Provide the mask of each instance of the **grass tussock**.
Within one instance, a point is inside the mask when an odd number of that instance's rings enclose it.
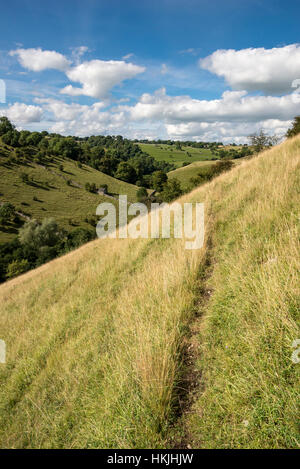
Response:
[[[206,202],[206,239],[212,239],[212,258],[211,275],[206,286],[213,292],[195,317],[195,306],[202,293],[199,283],[207,248],[197,251],[186,251],[182,240],[98,240],[0,287],[0,337],[7,342],[7,365],[0,365],[0,441],[2,447],[23,448],[71,448],[75,447],[108,448],[157,448],[170,444],[169,429],[176,417],[177,398],[182,370],[182,345],[191,322],[202,324],[197,339],[200,357],[194,367],[201,371],[203,384],[194,398],[194,405],[175,425],[179,434],[184,431],[191,447],[295,447],[297,443],[297,374],[299,367],[291,362],[291,342],[300,336],[297,326],[299,311],[299,247],[300,139],[296,138],[241,165],[181,199],[181,201]]]

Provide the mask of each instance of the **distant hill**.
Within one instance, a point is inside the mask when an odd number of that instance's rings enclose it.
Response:
[[[177,149],[175,143],[174,145],[160,144],[148,144],[140,143],[139,146],[143,152],[147,153],[158,161],[165,161],[169,163],[174,165],[174,168],[181,167],[184,162],[189,164],[196,161],[201,161],[205,160],[218,159],[213,153],[211,149],[205,148],[194,148],[190,146],[186,146],[182,145],[181,149]]]
[[[201,173],[204,177],[212,166],[218,162],[214,160],[209,161],[196,161],[192,163],[185,166],[180,167],[168,173],[168,178],[171,179],[176,178],[180,183],[183,190],[187,190],[187,189],[191,190],[193,188],[193,184],[191,183],[191,179],[196,177]],[[244,159],[243,157],[238,159],[232,160],[235,165],[240,164]]]

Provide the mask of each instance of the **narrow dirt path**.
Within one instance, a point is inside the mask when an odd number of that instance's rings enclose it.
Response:
[[[205,312],[206,306],[213,292],[208,286],[208,281],[211,276],[213,268],[212,249],[212,242],[209,237],[206,244],[206,253],[199,269],[197,281],[195,286],[196,292],[193,310],[193,314],[187,335],[185,336],[182,353],[182,373],[180,382],[177,389],[178,395],[178,406],[176,420],[171,429],[171,434],[168,447],[172,449],[192,449],[192,439],[186,423],[186,417],[192,412],[192,408],[195,401],[204,388],[201,371],[197,364],[200,354],[199,334],[203,325],[203,316]]]

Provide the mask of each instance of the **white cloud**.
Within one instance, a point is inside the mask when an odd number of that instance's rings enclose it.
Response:
[[[87,114],[91,115],[91,111],[97,113],[101,110],[106,106],[106,102],[97,102],[90,106],[86,105],[82,105],[75,103],[68,104],[62,101],[54,99],[46,99],[36,98],[34,102],[41,104],[43,107],[43,109],[53,114],[53,119],[61,121],[67,121],[77,119],[83,117],[84,113],[86,116]]]
[[[271,120],[260,121],[256,123],[248,122],[237,123],[227,122],[198,123],[192,122],[188,123],[170,124],[166,125],[168,135],[170,139],[181,140],[188,139],[196,141],[221,141],[224,143],[234,142],[238,144],[247,142],[247,136],[263,129],[269,134],[276,135],[282,137],[291,124],[291,121],[284,121],[269,119]]]
[[[143,94],[137,103],[133,106],[121,104],[105,111],[106,104],[102,102],[96,103],[91,106],[75,104],[68,104],[53,100],[36,100],[40,103],[44,102],[44,109],[52,113],[57,122],[50,130],[66,134],[89,135],[98,133],[107,134],[120,134],[133,138],[141,138],[148,135],[178,139],[205,140],[216,140],[226,142],[235,141],[239,143],[247,140],[247,135],[262,128],[271,134],[283,135],[291,123],[292,118],[296,114],[297,106],[290,95],[283,97],[248,96],[245,92],[225,92],[220,99],[210,101],[193,99],[188,96],[180,96],[172,97],[167,95],[165,90],[161,89],[153,94]]]
[[[134,54],[132,53],[128,53],[128,54],[123,56],[122,59],[125,60],[126,60],[134,56]]]
[[[261,91],[272,94],[290,92],[293,79],[300,78],[300,44],[293,44],[284,47],[268,49],[262,48],[251,48],[239,50],[218,50],[206,58],[198,60],[200,67],[224,78],[231,87],[236,90]]]
[[[147,93],[142,95],[138,103],[134,106],[127,108],[133,120],[152,120],[159,119],[163,120],[167,123],[188,122],[214,122],[218,121],[239,122],[257,122],[270,119],[289,120],[299,112],[299,107],[295,101],[293,95],[287,95],[282,97],[266,96],[248,96],[246,91],[225,91],[220,99],[210,100],[201,100],[193,99],[188,96],[179,96],[171,97],[167,95],[165,89],[160,89],[152,95]]]
[[[280,97],[250,96],[243,92],[226,91],[219,100],[197,100],[187,96],[168,96],[162,88],[153,94],[143,94],[135,105],[120,104],[112,108],[107,108],[107,101],[97,102],[91,105],[81,105],[77,103],[68,104],[56,99],[46,99],[36,98],[35,102],[40,106],[28,106],[17,102],[4,113],[17,124],[22,124],[32,122],[38,122],[43,118],[46,126],[40,128],[67,135],[71,134],[81,136],[96,134],[121,134],[130,138],[158,137],[163,138],[198,140],[232,142],[240,143],[247,141],[248,135],[262,128],[270,134],[284,135],[291,122],[292,118],[296,115],[297,105],[293,100],[291,95]],[[50,121],[55,122],[49,127]]]
[[[66,74],[70,81],[82,83],[82,88],[73,87],[71,84],[62,89],[60,92],[74,96],[84,95],[100,99],[106,97],[111,88],[125,80],[135,77],[138,74],[143,72],[146,68],[122,61],[113,61],[91,60],[83,63],[66,71]]]
[[[25,124],[35,122],[40,122],[43,114],[43,110],[40,106],[28,105],[21,103],[17,102],[7,108],[0,111],[1,115],[7,116],[10,120],[16,124]]]
[[[198,54],[201,49],[199,48],[188,48],[186,49],[178,51],[180,52],[178,53],[183,54],[194,55],[194,56]]]
[[[72,48],[72,58],[76,65],[77,63],[77,66],[80,62],[81,57],[87,52],[89,51],[89,48],[86,46],[78,46],[80,47],[76,47]]]
[[[16,55],[20,64],[25,68],[37,72],[42,71],[48,69],[55,69],[59,70],[64,71],[68,68],[71,62],[63,55],[55,51],[42,50],[41,48],[32,49],[17,49],[9,52],[9,55],[13,56]]]

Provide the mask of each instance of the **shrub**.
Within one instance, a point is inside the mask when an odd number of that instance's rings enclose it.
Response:
[[[293,123],[292,128],[287,130],[286,136],[289,138],[294,136],[300,133],[300,116],[296,116],[294,119]]]
[[[29,177],[27,173],[21,173],[20,177],[22,181],[23,182],[27,184],[29,183]]]
[[[17,276],[29,270],[30,269],[30,265],[27,259],[23,259],[21,260],[15,260],[8,265],[6,274],[7,278],[12,278]]]
[[[0,206],[0,218],[3,224],[13,219],[15,215],[15,207],[11,203],[7,202]]]

